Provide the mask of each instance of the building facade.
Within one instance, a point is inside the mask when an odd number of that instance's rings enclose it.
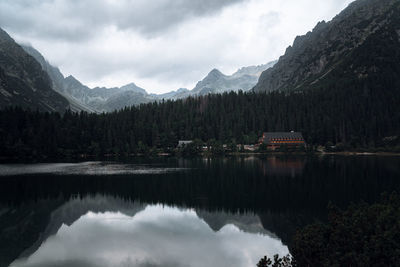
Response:
[[[260,139],[260,144],[266,144],[268,149],[271,150],[275,150],[282,147],[282,146],[286,146],[288,148],[296,148],[307,145],[306,144],[301,132],[295,132],[291,131],[293,132],[264,132],[262,137]]]

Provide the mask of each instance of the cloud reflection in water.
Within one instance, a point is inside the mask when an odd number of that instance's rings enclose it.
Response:
[[[173,208],[159,205],[152,205],[147,207],[132,217],[118,212],[93,213],[89,212],[81,217],[70,226],[63,225],[54,236],[49,237],[34,254],[25,259],[20,259],[12,263],[12,267],[40,267],[54,266],[58,267],[75,266],[114,266],[121,267],[136,266],[140,267],[161,266],[222,266],[255,266],[259,259],[266,254],[272,255],[277,253],[283,255],[288,253],[287,247],[279,240],[266,235],[243,232],[233,224],[226,225],[215,233],[205,221],[199,218],[194,210]]]
[[[0,164],[0,176],[8,176],[30,174],[42,174],[65,175],[118,175],[141,174],[160,174],[185,170],[185,168],[160,167],[156,167],[148,165],[130,164],[121,164],[113,162],[83,162],[79,163],[49,163],[27,164]]]

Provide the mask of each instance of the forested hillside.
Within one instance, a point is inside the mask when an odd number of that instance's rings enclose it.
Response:
[[[122,154],[139,152],[149,147],[166,149],[176,147],[178,140],[199,139],[206,142],[212,138],[224,143],[255,143],[263,131],[288,131],[293,130],[302,132],[308,144],[323,145],[328,143],[341,144],[346,149],[359,148],[371,148],[398,145],[400,132],[400,84],[394,84],[389,87],[386,82],[379,83],[373,88],[366,86],[367,82],[343,86],[339,84],[302,92],[295,92],[288,94],[276,92],[270,93],[232,93],[220,95],[211,95],[181,100],[146,104],[107,114],[95,114],[66,112],[66,114],[30,112],[19,109],[9,109],[0,112],[0,152],[2,156],[29,155],[64,155],[82,153],[101,155],[109,153],[118,153]],[[331,90],[331,86],[336,86],[336,90]]]

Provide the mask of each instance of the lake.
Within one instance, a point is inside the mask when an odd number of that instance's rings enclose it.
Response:
[[[328,207],[329,202],[343,208],[353,202],[378,200],[382,192],[400,191],[400,157],[387,156],[271,156],[180,159],[176,158],[136,159],[109,161],[0,164],[0,243],[0,266],[148,266],[254,266],[263,255],[288,255],[292,237],[297,229],[315,221],[325,221]]]

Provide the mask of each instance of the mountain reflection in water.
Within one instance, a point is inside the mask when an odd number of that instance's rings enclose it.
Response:
[[[129,203],[111,198],[97,196],[91,198],[73,199],[52,213],[51,220],[46,231],[48,235],[37,250],[27,257],[16,260],[11,266],[16,267],[28,266],[32,267],[61,266],[211,266],[255,266],[258,261],[265,253],[287,255],[288,249],[281,241],[264,230],[258,216],[247,214],[234,214],[218,213],[206,214],[207,219],[199,217],[195,209],[181,209],[174,207],[158,205],[142,205],[135,203]],[[217,230],[213,230],[208,221],[220,221],[223,226]],[[77,219],[69,225],[60,222],[69,220],[69,216]],[[116,210],[103,212],[95,211],[85,211],[89,209],[99,210],[104,208],[110,210]],[[50,228],[58,227],[57,231],[52,234]]]
[[[287,250],[297,229],[316,220],[325,220],[328,202],[343,207],[353,202],[378,200],[382,192],[400,191],[400,157],[385,157],[373,156],[349,157],[337,156],[315,157],[293,155],[289,156],[236,157],[180,159],[176,158],[137,158],[119,162],[50,163],[38,164],[0,164],[0,242],[8,246],[0,246],[0,266],[9,266],[13,261],[15,266],[47,266],[95,266],[102,263],[126,266],[153,266],[159,264],[174,266],[196,264],[198,259],[218,261],[208,266],[225,266],[217,260],[223,259],[226,264],[237,267],[236,261],[245,266],[255,266],[256,257]],[[148,239],[136,243],[135,229],[139,226],[140,232],[147,232]],[[108,262],[101,257],[107,248],[113,256],[109,258],[115,262]],[[121,223],[121,231],[125,230],[126,238],[118,231],[117,222]],[[148,219],[149,227],[139,220],[143,216]],[[221,258],[214,258],[215,252],[221,253]],[[199,244],[196,255],[195,250],[193,244]],[[88,258],[84,258],[83,252],[88,253]],[[92,233],[91,229],[103,229]],[[155,254],[151,261],[147,256]],[[87,233],[79,229],[87,229]]]

